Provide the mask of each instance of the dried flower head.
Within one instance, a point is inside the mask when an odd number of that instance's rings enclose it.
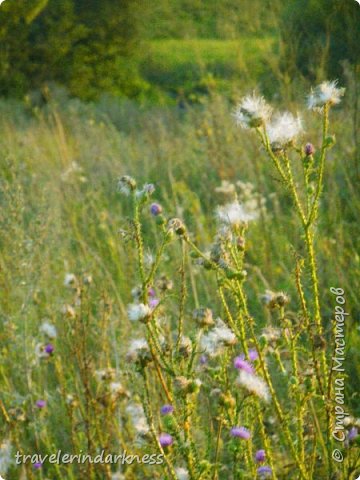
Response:
[[[267,132],[271,147],[274,151],[283,149],[293,144],[293,143],[302,131],[302,125],[301,120],[299,116],[296,117],[289,112],[285,112],[280,114],[277,114],[268,127]]]
[[[237,383],[250,392],[261,398],[265,401],[268,402],[270,398],[268,387],[264,380],[260,377],[254,374],[249,373],[245,370],[241,370],[237,379]]]
[[[315,110],[321,110],[327,104],[331,106],[335,105],[340,103],[343,96],[345,92],[345,88],[339,88],[337,85],[339,81],[335,80],[333,81],[325,81],[323,82],[313,89],[308,97],[308,108]]]
[[[189,480],[189,474],[188,470],[182,467],[177,467],[176,469],[175,467],[175,472],[177,480]]]
[[[245,96],[241,101],[235,110],[234,114],[237,124],[244,128],[256,128],[261,126],[265,124],[271,117],[272,109],[267,103],[264,98],[253,93],[252,95]]]
[[[135,191],[136,187],[136,183],[135,179],[129,176],[125,175],[120,178],[118,182],[118,190],[123,194],[127,196],[133,191]]]
[[[129,320],[134,322],[139,321],[144,322],[148,320],[150,316],[152,311],[150,307],[149,306],[142,303],[135,303],[128,305],[127,311]]]
[[[236,201],[225,205],[218,207],[216,212],[218,220],[223,224],[231,226],[240,226],[245,224],[252,220],[256,220],[259,216],[259,212],[256,205],[247,203],[241,204]]]
[[[213,326],[215,322],[214,323],[213,317],[212,310],[208,308],[204,307],[200,307],[200,308],[194,310],[193,313],[193,317],[196,321],[198,325],[204,327],[209,326]]]
[[[201,337],[200,344],[200,348],[206,353],[210,356],[214,357],[222,353],[225,347],[228,347],[236,344],[237,340],[235,334],[226,326],[222,320],[217,318],[215,327]]]
[[[51,339],[56,338],[57,334],[57,331],[55,326],[47,322],[45,322],[41,325],[40,330],[43,334],[44,333],[47,337]]]

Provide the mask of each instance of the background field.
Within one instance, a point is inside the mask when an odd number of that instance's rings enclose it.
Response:
[[[73,301],[63,279],[67,273],[93,277],[86,298],[94,369],[113,364],[119,371],[131,325],[125,311],[131,300],[131,289],[138,281],[135,257],[119,232],[126,227],[131,205],[117,191],[118,178],[126,174],[136,177],[138,183],[153,182],[156,187],[154,198],[162,204],[168,216],[183,217],[193,240],[203,248],[211,242],[216,230],[214,209],[227,198],[215,190],[225,180],[250,182],[266,201],[266,213],[248,231],[247,256],[249,306],[259,329],[270,319],[259,298],[266,289],[288,292],[295,299],[294,253],[303,254],[301,234],[289,197],[280,191],[272,168],[254,136],[234,125],[233,110],[240,97],[254,89],[263,92],[276,108],[302,112],[305,129],[299,145],[312,142],[318,150],[321,139],[320,118],[305,109],[305,100],[310,86],[325,78],[338,78],[347,89],[344,102],[331,112],[331,131],[337,138],[326,165],[324,191],[317,229],[317,248],[325,335],[329,337],[335,301],[329,290],[331,286],[344,288],[349,315],[346,348],[346,402],[353,415],[360,417],[359,384],[360,373],[359,180],[360,167],[359,106],[359,42],[360,9],[355,2],[316,1],[304,2],[227,1],[160,1],[149,10],[146,2],[94,2],[63,0],[35,1],[31,7],[25,2],[6,1],[0,8],[0,167],[0,400],[7,406],[23,408],[27,413],[26,428],[21,425],[16,432],[23,449],[51,452],[55,445],[70,446],[70,419],[62,420],[66,406],[55,377],[60,374],[52,363],[38,365],[34,356],[40,326],[45,320],[57,325],[59,336],[56,344],[58,363],[65,365],[78,339],[69,328],[64,307]],[[186,313],[189,317],[196,304],[211,305],[214,311],[221,311],[221,303],[214,297],[215,279],[188,261],[189,271]],[[144,233],[149,253],[159,240],[152,217],[145,214]],[[172,275],[180,260],[176,251],[169,255],[161,273]],[[50,413],[34,411],[34,401],[46,395]],[[72,377],[69,366],[64,389],[78,388],[76,368]],[[77,479],[78,471],[69,467],[66,478]],[[0,441],[7,431],[5,422],[0,421]],[[294,165],[297,181],[302,182],[300,165]],[[61,478],[65,470],[52,471]],[[9,479],[17,479],[14,468]]]

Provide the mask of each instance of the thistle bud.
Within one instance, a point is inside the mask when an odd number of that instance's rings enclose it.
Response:
[[[307,143],[304,148],[304,152],[306,156],[310,156],[314,154],[315,152],[315,148],[313,144],[311,143]]]

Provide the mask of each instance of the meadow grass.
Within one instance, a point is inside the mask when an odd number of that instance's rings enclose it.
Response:
[[[118,178],[125,174],[134,176],[139,185],[151,181],[157,188],[152,198],[161,204],[168,217],[181,217],[192,242],[205,251],[216,232],[214,209],[226,201],[226,195],[216,191],[222,180],[250,182],[265,201],[266,211],[247,230],[245,264],[248,276],[243,288],[257,332],[270,324],[277,326],[282,318],[265,308],[260,299],[265,290],[284,291],[290,296],[289,316],[299,311],[295,269],[296,259],[306,255],[301,229],[289,195],[279,188],[279,181],[265,152],[253,135],[238,129],[231,114],[232,106],[219,96],[212,96],[201,105],[182,109],[157,107],[142,109],[130,103],[93,106],[70,100],[63,104],[54,103],[41,110],[2,102],[1,107],[1,240],[0,272],[1,292],[0,369],[2,421],[0,431],[4,439],[10,439],[14,449],[27,453],[51,453],[57,450],[95,453],[101,448],[154,453],[151,443],[135,445],[126,409],[128,391],[135,391],[132,401],[147,401],[146,396],[153,397],[155,409],[167,400],[150,381],[150,393],[143,389],[140,379],[125,367],[129,339],[140,334],[140,329],[127,319],[127,305],[132,302],[131,289],[139,284],[138,257],[128,233],[133,227],[131,199],[121,197],[117,189]],[[353,416],[360,415],[357,389],[359,374],[359,332],[355,325],[359,315],[359,197],[354,165],[355,154],[347,106],[331,111],[331,131],[339,139],[327,158],[315,242],[317,256],[320,294],[325,338],[330,342],[334,302],[330,286],[344,289],[349,316],[346,353],[346,402]],[[192,311],[200,306],[208,306],[218,315],[224,316],[224,300],[216,294],[217,281],[213,273],[196,265],[188,254],[182,257],[181,241],[167,251],[159,272],[174,282],[174,296],[181,299],[186,332],[193,326]],[[46,465],[38,471],[28,464],[23,469],[28,478],[112,478],[110,465],[94,468],[88,465]],[[281,435],[276,444],[279,426],[272,418],[267,426],[278,449],[275,458],[279,478],[298,478],[298,472],[289,459],[289,446]],[[226,452],[226,436],[217,443],[216,453],[211,443],[204,449],[211,454],[212,465],[202,464],[204,478],[231,478],[213,467],[223,451],[225,462],[240,455],[238,450]],[[154,220],[146,210],[141,220],[145,254],[155,252],[161,245],[162,237]],[[57,326],[54,355],[42,361],[36,354],[37,346],[46,340],[38,329],[45,321]],[[302,145],[311,140],[318,150],[321,140],[321,118],[306,112]],[[284,382],[278,358],[274,355],[268,363],[281,403],[287,404],[289,379]],[[113,368],[125,390],[109,398],[108,384],[95,383],[94,372]],[[163,470],[133,464],[124,471],[126,479],[164,478]],[[222,433],[214,419],[204,430],[200,421],[194,425],[195,443]],[[233,478],[255,478],[249,450],[243,460],[249,471],[232,471]],[[157,46],[159,60],[175,47],[172,40]],[[182,451],[191,469],[196,461],[190,443]],[[306,299],[311,298],[311,280],[305,268],[303,281]],[[207,63],[222,55],[222,47],[215,43]],[[185,48],[174,63],[191,61],[189,49]],[[301,162],[293,164],[296,183],[302,180]],[[12,465],[6,479],[19,479],[19,468]],[[178,316],[178,306],[175,301],[169,305],[168,317]],[[63,285],[66,274],[75,274],[76,281]],[[46,399],[46,408],[35,407],[38,399]],[[321,454],[315,450],[313,462],[321,464]],[[317,479],[328,478],[319,466]],[[193,50],[205,48],[198,40]],[[232,353],[242,353],[237,346]]]

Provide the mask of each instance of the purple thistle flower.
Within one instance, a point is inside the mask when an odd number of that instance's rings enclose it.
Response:
[[[160,302],[160,300],[156,298],[153,298],[149,300],[149,305],[151,309],[155,309]]]
[[[266,455],[265,450],[261,449],[255,453],[255,459],[257,463],[261,463],[265,461]]]
[[[161,433],[159,437],[159,440],[160,444],[163,448],[171,446],[173,443],[173,438],[170,434],[166,433]]]
[[[154,288],[152,287],[151,286],[148,290],[148,295],[151,297],[155,297],[156,293]]]
[[[54,345],[50,343],[45,346],[45,352],[50,355],[54,352]]]
[[[206,355],[201,355],[199,361],[200,364],[203,365],[204,365],[208,363],[208,359]]]
[[[43,464],[42,462],[38,462],[34,464],[33,467],[34,469],[38,469],[37,470],[42,468]]]
[[[305,146],[304,150],[306,155],[309,156],[314,154],[315,152],[315,148],[313,144],[309,143],[308,142]]]
[[[174,409],[174,407],[173,406],[169,404],[166,404],[161,407],[160,411],[162,415],[165,415],[173,413]]]
[[[348,435],[348,439],[350,442],[354,440],[358,436],[359,432],[358,434],[358,429],[356,427],[352,427],[349,432]]]
[[[44,408],[46,405],[46,401],[41,399],[40,399],[36,401],[36,407],[38,407],[40,409]]]
[[[152,203],[150,207],[150,211],[153,216],[157,216],[161,214],[163,209],[161,205],[157,203]]]
[[[258,359],[258,353],[256,349],[250,349],[249,352],[249,359],[250,361],[254,361]]]
[[[254,373],[254,369],[252,365],[247,361],[245,360],[244,355],[239,355],[241,356],[237,356],[234,360],[234,367],[239,370],[243,370],[250,374],[252,374]]]
[[[267,478],[271,476],[272,474],[272,469],[268,466],[262,466],[257,469],[257,474],[258,474],[260,478]]]
[[[249,440],[251,436],[251,434],[249,430],[247,428],[243,427],[233,427],[230,432],[232,437],[239,438],[246,440]]]

